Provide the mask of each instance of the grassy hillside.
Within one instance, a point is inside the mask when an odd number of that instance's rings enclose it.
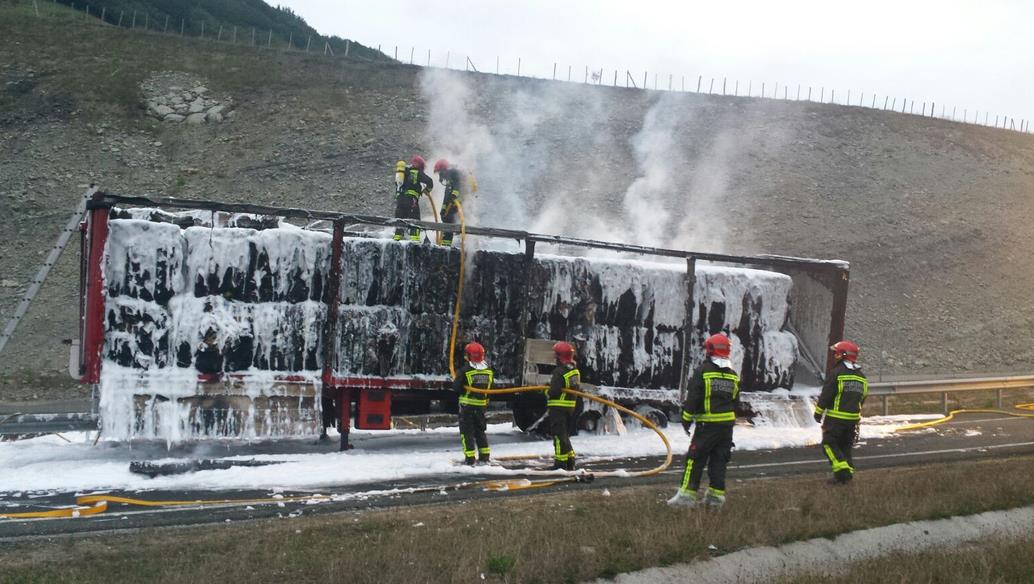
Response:
[[[92,181],[117,194],[147,193],[391,214],[391,165],[415,152],[473,160],[481,189],[469,212],[480,223],[698,249],[848,259],[852,264],[847,333],[861,343],[869,373],[926,374],[1024,369],[1034,357],[1029,291],[1034,285],[1034,255],[1029,253],[1029,217],[1034,213],[1034,136],[919,117],[836,105],[632,90],[433,70],[292,51],[278,51],[120,29],[93,20],[35,17],[23,1],[17,9],[0,3],[0,176],[0,233],[0,321],[10,314],[81,192]],[[65,395],[65,339],[74,336],[77,301],[77,262],[74,251],[65,257],[0,362],[0,400]],[[215,93],[233,96],[239,116],[231,123],[188,127],[157,122],[143,111],[140,84],[156,72],[174,70],[199,77]]]
[[[255,44],[305,49],[310,42],[312,50],[323,51],[325,41],[337,53],[343,55],[347,49],[350,57],[387,60],[386,56],[376,50],[336,36],[324,37],[289,8],[269,5],[262,0],[94,0],[87,1],[57,0],[60,4],[85,12],[110,24],[156,31],[179,33],[189,36],[204,36],[251,44],[253,31]],[[45,3],[52,0],[39,0]]]

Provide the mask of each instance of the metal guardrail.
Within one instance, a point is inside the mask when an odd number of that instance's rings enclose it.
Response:
[[[0,435],[50,434],[77,431],[93,431],[98,429],[99,419],[97,414],[87,413],[61,413],[57,414],[18,414],[6,415],[0,414]]]
[[[948,393],[975,391],[995,391],[995,403],[997,408],[1002,408],[1002,392],[1006,390],[1034,389],[1034,375],[1020,376],[964,378],[891,382],[874,382],[869,384],[869,396],[881,396],[883,415],[888,415],[888,401],[891,396],[937,393],[941,394],[944,413],[948,414]]]

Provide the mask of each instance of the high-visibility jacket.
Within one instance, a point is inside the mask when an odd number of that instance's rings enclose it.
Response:
[[[727,367],[720,367],[708,358],[692,375],[687,386],[686,400],[682,407],[682,421],[687,422],[695,422],[725,424],[734,424],[736,419],[735,409],[739,399],[739,378],[735,371]]]
[[[577,404],[577,396],[570,395],[564,390],[571,389],[580,389],[580,370],[572,363],[567,364],[558,364],[552,374],[549,387],[545,392],[547,400],[547,407],[554,408],[563,408],[574,409]]]
[[[850,421],[857,421],[861,419],[861,410],[868,393],[868,382],[860,368],[850,368],[845,361],[841,360],[832,370],[824,384],[818,401],[815,408],[815,413],[820,415],[824,414],[829,418]]]
[[[487,395],[471,391],[465,388],[470,387],[482,389],[491,389],[494,381],[494,372],[488,367],[479,369],[467,363],[457,375],[453,383],[453,389],[460,394],[458,401],[460,405],[474,407],[486,407],[489,400]]]
[[[415,198],[419,198],[425,190],[430,190],[433,186],[433,180],[422,171],[411,166],[405,168],[403,181],[398,190],[398,195],[407,195]]]

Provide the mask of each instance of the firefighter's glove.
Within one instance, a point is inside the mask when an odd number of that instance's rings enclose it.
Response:
[[[683,420],[682,423],[683,428],[686,434],[689,435],[691,434],[693,422],[692,420],[687,421]]]
[[[821,424],[823,415],[820,413],[816,412],[813,417],[816,422]]]

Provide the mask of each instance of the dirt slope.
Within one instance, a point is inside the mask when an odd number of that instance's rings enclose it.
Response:
[[[1034,136],[924,118],[841,106],[616,89],[469,74],[443,78],[414,68],[255,50],[33,18],[18,9],[0,8],[0,287],[0,320],[6,321],[81,192],[92,181],[117,194],[149,193],[391,214],[389,184],[394,161],[417,151],[478,161],[479,200],[470,205],[477,222],[708,250],[778,253],[850,260],[852,269],[848,330],[863,346],[870,372],[933,374],[970,371],[1025,370],[1034,358],[1034,318],[1028,294],[1034,279],[1029,220],[1034,209]],[[81,391],[67,382],[65,338],[73,338],[77,314],[77,253],[73,244],[0,362],[0,400],[63,398]],[[173,70],[199,76],[212,91],[232,96],[239,115],[232,122],[191,126],[151,120],[141,106],[139,84],[156,72]],[[59,35],[61,44],[43,42]]]

